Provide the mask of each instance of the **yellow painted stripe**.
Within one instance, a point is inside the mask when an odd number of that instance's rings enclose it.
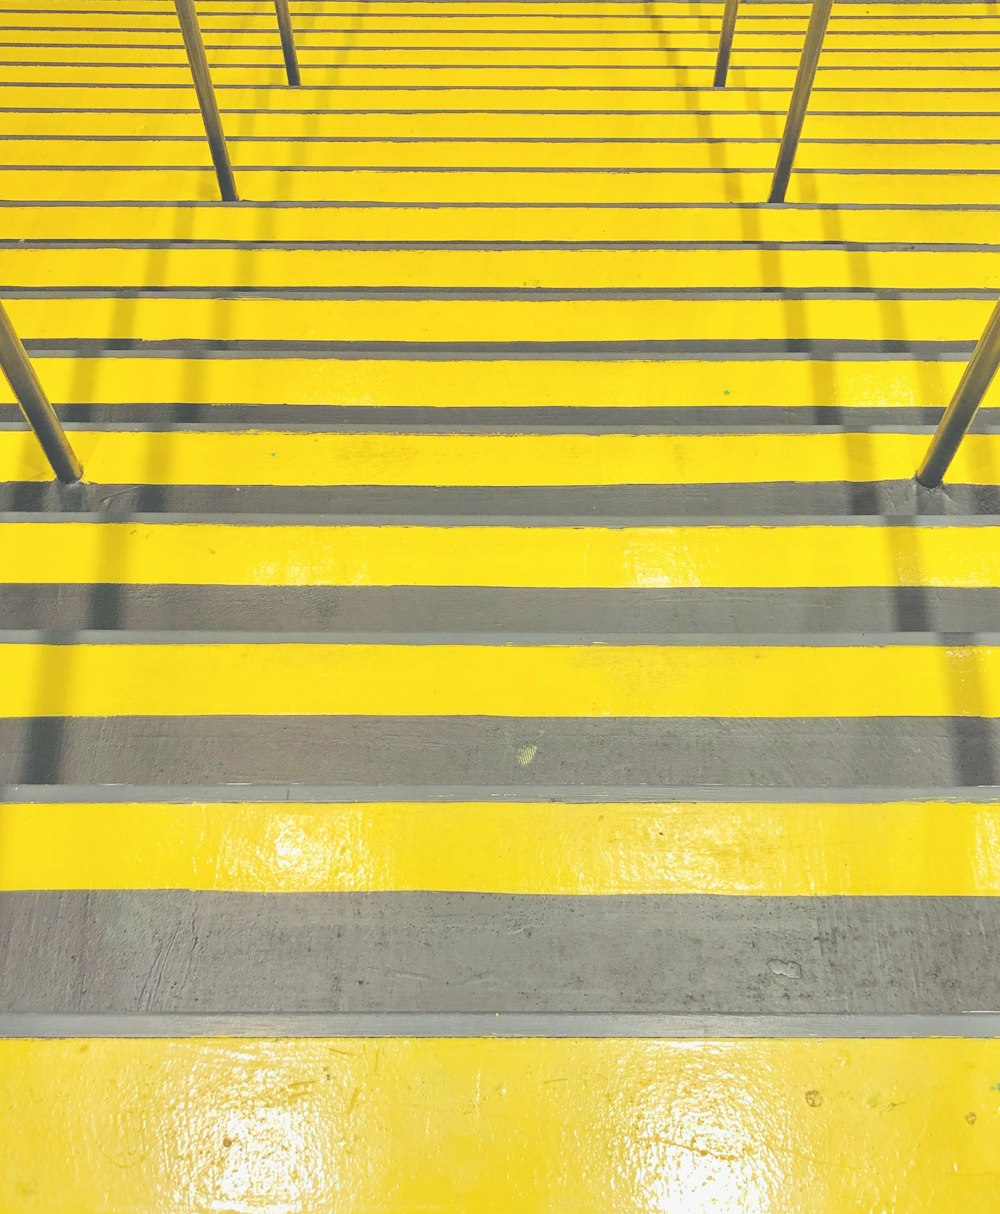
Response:
[[[659,209],[602,207],[598,209],[536,208],[436,208],[294,207],[269,208],[245,204],[239,207],[150,205],[139,208],[107,204],[79,208],[21,205],[3,207],[3,231],[5,240],[68,239],[117,240],[239,240],[253,242],[256,251],[270,241],[422,241],[477,240],[482,242],[564,240],[571,231],[574,239],[593,241],[725,241],[810,242],[835,241],[928,243],[938,242],[999,243],[997,209],[973,210],[825,210],[764,207],[728,208],[688,206]]]
[[[751,526],[599,527],[417,526],[324,526],[44,522],[19,521],[0,524],[0,582],[312,586],[468,586],[645,588],[895,586],[1000,587],[1000,527]]]
[[[302,249],[217,249],[183,246],[166,249],[3,249],[2,282],[12,288],[130,287],[311,288],[392,287],[603,288],[823,288],[1000,289],[1000,257],[995,249],[978,252],[888,251],[852,251],[834,247],[817,250],[702,249],[506,250],[359,251]]]
[[[555,36],[573,32],[604,36],[625,30],[648,39],[654,12],[619,5],[590,16],[590,6],[579,5],[572,16],[566,12],[549,15],[550,5],[523,7],[515,14],[500,15],[486,11],[447,11],[429,3],[425,6],[408,5],[389,12],[355,4],[351,11],[318,9],[296,14],[294,25],[298,38],[319,38],[332,42],[345,32],[358,39],[405,31],[428,31],[447,37],[454,30],[539,32]],[[0,30],[17,32],[18,39],[44,35],[46,40],[77,41],[79,29],[99,31],[103,42],[134,40],[137,34],[159,40],[165,34],[177,39],[176,14],[170,10],[102,10],[91,7],[39,12],[5,11],[0,19]],[[1000,31],[996,13],[983,16],[952,9],[949,15],[912,15],[907,5],[906,15],[877,17],[834,8],[829,21],[829,39],[861,35],[858,45],[903,33],[923,34],[930,38],[942,33],[976,34],[990,39]],[[259,40],[275,37],[274,13],[225,10],[220,12],[199,8],[199,18],[207,43],[228,41],[230,37],[248,34]],[[789,9],[779,19],[740,12],[739,39],[802,39],[807,25],[807,13]],[[691,12],[678,5],[655,19],[662,32],[718,37],[722,10],[714,14]]]
[[[511,48],[598,51],[614,48],[637,48],[657,53],[660,63],[685,51],[711,52],[717,48],[718,22],[683,17],[671,18],[669,46],[649,22],[631,17],[618,20],[559,19],[517,18],[508,21],[478,18],[409,18],[369,20],[352,28],[351,18],[297,23],[296,44],[299,53],[335,54],[345,49],[505,49]],[[1000,23],[960,21],[883,23],[843,22],[830,23],[823,50],[862,52],[885,49],[897,51],[960,50],[968,35],[973,51],[993,51],[1000,43]],[[127,25],[124,20],[112,29],[81,15],[79,22],[62,29],[42,25],[11,31],[0,17],[7,48],[72,48],[89,53],[97,50],[105,62],[115,49],[177,50],[182,46],[177,22],[146,26]],[[248,51],[274,52],[276,45],[274,20],[250,22],[244,18],[233,18],[228,25],[202,18],[204,40],[212,63],[217,53],[244,54]],[[741,16],[738,47],[748,52],[801,49],[806,22],[743,21]],[[99,45],[85,37],[100,31]]]
[[[251,142],[230,140],[230,157],[235,168],[255,167],[307,169],[390,168],[509,168],[567,170],[636,169],[773,170],[779,141],[722,143],[696,142],[546,142],[539,137],[498,142],[479,139],[410,142],[386,140],[355,142],[351,140],[292,142],[278,138]],[[949,169],[997,172],[1000,168],[1000,143],[909,143],[877,142],[854,143],[824,142],[802,143],[795,162],[800,170],[887,170],[916,171]],[[140,140],[100,139],[64,139],[0,140],[0,155],[9,166],[108,166],[197,167],[207,155],[203,142],[152,136]]]
[[[597,0],[564,0],[545,4],[546,14],[584,14],[590,16],[615,16],[630,12],[650,19],[654,16],[665,19],[681,13],[720,19],[724,8],[723,0],[687,3],[682,0],[654,1],[647,6],[636,0],[631,5]],[[311,14],[406,14],[420,8],[408,0],[381,0],[361,9],[357,0],[293,0],[289,7],[298,20],[308,21]],[[436,11],[446,15],[498,14],[537,15],[538,6],[529,0],[434,0]],[[993,0],[941,0],[937,3],[908,2],[904,8],[908,17],[960,16],[980,18],[997,17]],[[120,13],[121,5],[112,0],[33,0],[20,6],[47,18],[50,13],[105,11],[111,14]],[[805,15],[805,5],[780,0],[775,3],[754,2],[753,11],[757,17],[785,18]],[[849,13],[856,11],[866,18],[893,18],[901,6],[893,0],[879,4],[850,4],[843,10]],[[219,12],[253,15],[268,14],[268,6],[262,2],[231,4]],[[168,0],[145,0],[137,9],[153,14],[172,14]]]
[[[637,49],[657,52],[662,62],[682,51],[716,51],[719,23],[688,17],[670,19],[670,44],[664,46],[663,31],[633,16],[616,19],[556,18],[545,23],[536,18],[516,18],[506,22],[499,18],[448,19],[435,24],[427,16],[365,22],[352,26],[352,18],[296,23],[296,50],[315,53],[354,50],[422,50],[455,49],[496,51],[522,46],[526,50],[582,50]],[[839,51],[925,51],[995,50],[1000,28],[999,22],[941,22],[898,22],[841,22],[831,22],[822,46]],[[7,47],[90,50],[95,42],[84,35],[101,30],[101,53],[116,49],[177,50],[182,44],[177,21],[144,26],[121,23],[109,30],[81,15],[80,21],[61,29],[47,23],[13,30],[3,23]],[[205,48],[210,52],[274,51],[274,24],[235,16],[228,22],[202,20]],[[739,48],[747,52],[801,49],[807,22],[751,21],[739,24]]]
[[[0,890],[127,889],[184,889],[221,892],[305,893],[425,890],[548,895],[895,896],[1000,896],[1000,805],[976,803],[772,804],[683,802],[658,804],[602,803],[169,804],[165,803],[0,804]]]
[[[418,114],[384,112],[343,113],[257,110],[224,113],[224,130],[231,141],[239,138],[456,139],[578,138],[583,139],[687,139],[691,140],[780,139],[786,115],[780,112],[747,112],[689,113],[677,110],[659,113],[530,113],[432,111]],[[0,136],[46,136],[61,140],[67,136],[128,136],[175,137],[204,140],[201,116],[192,110],[139,112],[113,110],[78,112],[48,109],[34,112],[0,112]],[[984,119],[974,114],[901,114],[887,119],[881,114],[809,114],[802,139],[914,140],[911,157],[922,155],[921,142],[931,140],[982,140]]]
[[[91,359],[36,358],[36,367],[50,398],[57,403],[124,404],[135,403],[265,404],[460,407],[466,408],[548,406],[617,408],[749,405],[764,407],[825,405],[883,407],[946,407],[963,371],[962,362],[870,361],[612,361],[456,361],[447,363],[447,375],[441,375],[442,363],[405,360],[198,359],[196,378],[190,362],[179,358],[157,358],[153,377],[149,358],[100,357]],[[985,406],[1000,406],[1000,381],[996,381],[984,399]],[[0,376],[0,403],[14,403],[6,381]]]
[[[615,71],[653,69],[701,74],[714,68],[716,51],[708,46],[660,46],[656,34],[650,31],[639,47],[623,48],[608,44],[583,52],[576,46],[533,47],[526,37],[527,45],[507,50],[508,35],[494,34],[472,53],[457,37],[455,46],[408,47],[398,35],[371,46],[358,45],[345,36],[339,44],[315,47],[306,42],[296,45],[301,65],[330,75],[333,83],[354,69],[409,68],[420,70],[529,67],[569,69],[584,75],[607,69]],[[144,66],[170,83],[175,82],[169,68],[187,68],[187,57],[179,38],[150,47],[108,46],[30,46],[32,40],[7,40],[0,51],[4,65],[21,67],[37,63],[41,79],[62,79],[64,67],[106,67],[115,72],[124,67]],[[824,45],[821,70],[859,68],[874,73],[865,82],[870,88],[884,68],[932,69],[932,74],[958,68],[993,68],[1000,60],[1000,48],[971,45],[967,48],[923,47],[905,42],[871,52],[855,41],[851,46]],[[265,80],[260,69],[282,67],[283,60],[277,39],[247,47],[211,48],[207,54],[212,72],[237,73],[246,84]],[[740,72],[750,84],[756,75],[797,68],[802,42],[801,34],[786,47],[736,45],[733,56],[734,83],[740,83]]]
[[[608,86],[608,82],[566,90],[567,81],[548,81],[548,87],[532,87],[524,80],[514,88],[499,89],[488,73],[476,87],[437,89],[422,95],[421,108],[451,111],[557,109],[567,111],[662,111],[665,102],[673,108],[742,112],[761,108],[786,111],[792,82],[769,88],[738,88],[735,79],[725,91],[710,89],[700,79],[678,99],[651,89]],[[343,90],[337,87],[318,88],[244,87],[220,83],[217,93],[221,109],[318,110],[322,111],[410,109],[415,105],[412,90],[384,81],[371,87]],[[925,73],[919,73],[920,79],[890,97],[893,111],[908,113],[938,112],[982,114],[984,101],[982,87],[969,79],[954,80],[943,103],[940,88],[924,81]],[[197,110],[190,84],[166,85],[145,78],[146,88],[119,87],[102,92],[100,109]],[[66,85],[56,90],[27,82],[18,84],[0,81],[0,106],[13,109],[81,107],[95,108],[92,84]],[[885,108],[886,96],[869,77],[833,87],[825,85],[814,90],[812,104],[815,110],[871,113]]]
[[[991,1214],[996,1200],[995,1162],[1000,1152],[1000,1041],[955,1039],[853,1040],[292,1039],[82,1040],[0,1041],[0,1127],[7,1145],[0,1161],[0,1206],[42,1214],[79,1210],[161,1214],[168,1210],[253,1210],[319,1214],[348,1209],[403,1214],[419,1209],[546,1214],[556,1208],[582,1214],[623,1214],[659,1210],[840,1214],[848,1210],[896,1209],[939,1214]]]
[[[626,342],[644,340],[710,340],[729,333],[762,340],[854,339],[928,341],[975,341],[984,329],[995,301],[989,298],[881,301],[877,299],[808,299],[791,302],[781,299],[637,299],[556,301],[407,299],[139,298],[124,302],[111,295],[97,298],[36,299],[8,299],[6,306],[22,339],[68,338],[165,340],[169,339],[376,342],[389,338],[398,342]]]
[[[110,484],[433,485],[531,485],[761,483],[792,480],[803,483],[910,480],[930,441],[927,433],[588,435],[463,435],[302,433],[286,432],[83,431],[67,429],[90,482]],[[951,483],[997,484],[1000,465],[1000,434],[970,434],[964,441],[948,474]],[[48,481],[52,476],[30,431],[0,431],[0,481]]]
[[[654,18],[656,27],[665,32],[698,31],[706,34],[719,33],[722,10],[700,11],[677,5],[660,12],[621,5],[594,10],[589,3],[578,5],[572,13],[551,11],[551,6],[522,5],[515,15],[480,9],[446,9],[441,6],[398,5],[394,11],[355,4],[344,9],[314,8],[295,13],[295,30],[302,36],[346,30],[357,36],[382,29],[447,31],[451,29],[583,31],[635,30],[647,35]],[[161,31],[177,36],[176,14],[170,9],[103,9],[91,5],[40,11],[6,10],[0,29],[71,31],[80,26],[116,31]],[[892,5],[905,13],[874,17],[849,5],[832,12],[829,25],[830,33],[893,34],[918,30],[932,35],[936,32],[995,33],[1000,26],[995,12],[983,15],[952,6],[934,13],[916,13],[910,6]],[[203,29],[210,38],[232,30],[275,35],[274,15],[264,10],[214,10],[206,8],[198,14]],[[789,7],[780,16],[755,14],[756,4],[740,14],[739,33],[802,35],[808,23],[808,10]]]
[[[713,68],[706,58],[705,65],[677,66],[668,63],[658,66],[621,67],[463,66],[432,68],[409,66],[349,66],[325,69],[329,83],[340,87],[407,88],[434,86],[448,88],[545,88],[549,89],[619,87],[674,88],[706,88]],[[922,69],[864,66],[858,68],[826,66],[821,62],[817,72],[817,87],[843,89],[859,88],[948,90],[953,89],[991,89],[995,84],[995,69],[988,67]],[[2,67],[6,84],[93,86],[100,84],[190,86],[190,69],[185,65],[169,66],[47,65],[42,76],[30,62]],[[737,89],[780,88],[791,89],[797,71],[791,54],[787,67],[733,67],[730,82]],[[215,66],[211,73],[218,85],[251,86],[280,86],[286,83],[283,67],[250,67]]]
[[[665,173],[467,171],[458,173],[436,171],[284,170],[242,168],[237,176],[241,197],[247,200],[295,202],[315,201],[404,203],[572,204],[661,205],[668,203],[761,203],[766,196],[770,178],[768,171],[699,171]],[[212,169],[72,169],[0,169],[0,199],[15,201],[218,201],[218,186]],[[998,193],[997,174],[952,174],[819,172],[806,169],[793,174],[787,195],[790,203],[996,206]],[[207,161],[207,147],[200,150]]]
[[[56,645],[11,643],[3,646],[4,682],[0,689],[0,717],[70,716],[325,715],[576,717],[750,718],[943,716],[1000,717],[1000,648],[988,645],[816,646],[662,646],[311,644],[293,642],[272,644],[100,644]]]

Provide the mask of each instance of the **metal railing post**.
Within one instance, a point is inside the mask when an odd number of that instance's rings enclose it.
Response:
[[[238,196],[199,24],[193,0],[174,0],[209,145],[223,201],[232,202],[238,201]]]
[[[975,349],[952,399],[940,422],[923,461],[916,474],[917,481],[926,488],[935,488],[939,486],[961,442],[971,425],[986,392],[1000,367],[1000,302],[998,302]]]
[[[288,0],[275,0],[275,7],[286,70],[288,84],[294,86],[301,85],[301,79]]]
[[[784,202],[791,173],[806,113],[832,6],[834,0],[813,0],[805,41],[793,89],[768,201],[775,204]]]
[[[57,478],[64,483],[73,484],[82,478],[82,468],[68,441],[61,424],[38,379],[33,367],[4,307],[0,302],[0,367],[9,382],[25,420],[34,432]]]
[[[720,88],[726,86],[739,5],[740,0],[726,0],[718,50],[713,87]]]

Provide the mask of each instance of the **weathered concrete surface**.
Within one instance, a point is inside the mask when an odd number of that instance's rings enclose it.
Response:
[[[1000,995],[1000,898],[757,898],[686,896],[566,897],[423,893],[287,895],[82,891],[0,894],[0,1011],[76,1012],[543,1011],[746,1013],[944,1013],[996,1006]]]

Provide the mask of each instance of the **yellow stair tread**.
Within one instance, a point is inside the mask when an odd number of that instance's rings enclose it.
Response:
[[[995,896],[1000,894],[1000,807],[996,803],[929,801],[769,803],[711,801],[575,803],[571,802],[195,803],[160,802],[8,803],[0,805],[0,890],[118,889],[123,890],[181,889],[222,892],[311,893],[423,890],[596,896],[685,894],[776,897],[843,896]]]

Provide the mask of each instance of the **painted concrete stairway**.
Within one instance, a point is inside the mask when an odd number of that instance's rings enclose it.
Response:
[[[285,88],[272,7],[261,0],[200,0],[199,8],[243,203],[219,205],[172,5],[165,0],[20,0],[0,14],[0,291],[85,464],[84,485],[55,487],[6,394],[0,418],[0,1212],[145,1211],[994,1211],[1000,1143],[998,1008],[1000,444],[993,394],[941,492],[917,491],[911,475],[1000,289],[1000,11],[994,3],[837,3],[787,207],[762,207],[809,6],[745,1],[727,91],[709,89],[722,4],[616,0],[299,0],[292,6],[305,85]]]

